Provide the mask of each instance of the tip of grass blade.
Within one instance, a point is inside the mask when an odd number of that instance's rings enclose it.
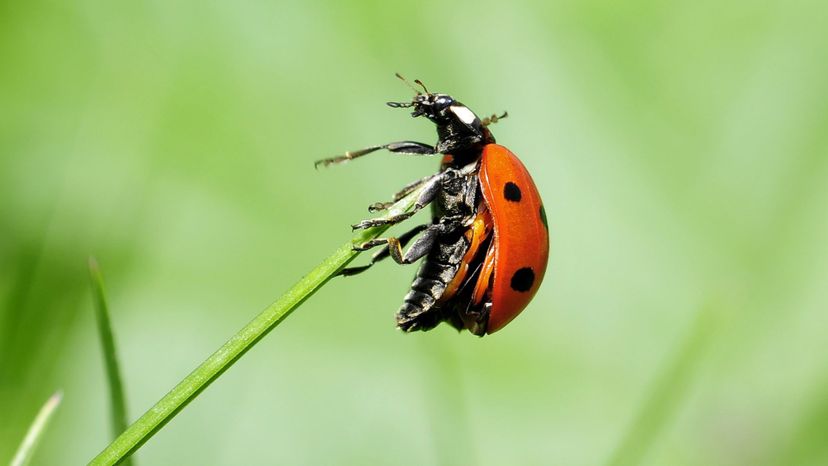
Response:
[[[29,463],[42,437],[51,418],[62,400],[63,394],[60,389],[52,395],[46,401],[39,411],[26,434],[10,464],[12,466],[23,466]]]

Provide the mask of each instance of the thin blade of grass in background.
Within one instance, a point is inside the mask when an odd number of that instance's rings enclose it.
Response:
[[[661,377],[657,380],[649,397],[640,408],[637,416],[622,442],[616,450],[608,464],[612,466],[638,465],[642,463],[650,448],[654,443],[657,435],[663,430],[675,413],[695,375],[698,364],[709,342],[714,329],[713,306],[708,305],[699,312],[692,330],[665,369]]]
[[[114,336],[109,315],[106,293],[100,268],[95,258],[90,256],[88,263],[99,337],[101,342],[110,395],[110,402],[112,438],[115,438],[127,428],[128,422],[124,389],[120,372],[116,349]],[[123,463],[128,465],[132,464],[128,457]]]
[[[360,253],[354,246],[377,237],[390,227],[384,225],[364,230],[338,249],[273,303],[262,311],[196,368],[91,461],[90,465],[111,465],[120,463],[136,451],[190,402],[196,397],[293,311],[325,284]],[[411,209],[423,189],[419,188],[394,204],[387,211],[388,216],[399,215]]]
[[[809,391],[811,400],[804,403],[798,420],[792,429],[789,437],[780,439],[781,447],[776,455],[771,455],[762,463],[768,466],[781,465],[828,465],[828,442],[826,442],[826,432],[828,432],[828,378],[824,378],[821,382],[813,384]]]
[[[29,463],[39,443],[52,416],[62,400],[62,392],[57,390],[44,404],[39,411],[17,451],[10,464],[12,466],[25,466]]]

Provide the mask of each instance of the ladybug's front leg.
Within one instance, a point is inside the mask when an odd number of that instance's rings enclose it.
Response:
[[[454,175],[454,172],[446,171],[433,176],[425,182],[423,186],[418,188],[422,190],[421,191],[412,210],[406,213],[391,216],[365,220],[351,226],[354,230],[386,225],[393,225],[409,218],[431,202],[439,191],[443,182],[450,174]],[[418,186],[415,186],[412,191]]]
[[[355,151],[349,151],[344,154],[345,155],[319,160],[314,163],[315,168],[345,162],[385,148],[391,152],[412,155],[432,155],[436,154],[435,147],[427,144],[413,141],[400,141],[381,145],[377,145]]]

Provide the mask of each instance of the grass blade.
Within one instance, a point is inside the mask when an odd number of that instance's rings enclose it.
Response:
[[[170,420],[268,333],[279,324],[294,310],[326,283],[360,253],[353,249],[355,245],[377,237],[389,227],[380,226],[364,230],[350,241],[343,245],[233,336],[128,428],[88,464],[93,465],[107,465],[118,464],[138,449]],[[414,191],[388,209],[388,216],[401,214],[409,210],[421,192],[422,188]]]
[[[791,431],[791,435],[787,439],[783,438],[778,453],[770,455],[763,463],[769,466],[774,465],[828,465],[828,442],[825,441],[828,430],[828,392],[828,379],[813,385],[810,390],[811,401],[804,403],[799,419]]]
[[[650,396],[641,408],[626,436],[614,453],[608,464],[614,466],[641,465],[658,434],[672,418],[695,374],[698,364],[714,330],[712,306],[708,306],[699,313],[693,328],[654,386]]]
[[[108,382],[111,406],[111,418],[112,439],[116,437],[128,427],[128,421],[124,389],[120,372],[116,349],[114,336],[109,315],[104,283],[100,268],[95,258],[90,257],[88,263],[99,337],[101,342],[105,368]],[[131,464],[128,458],[123,464]]]
[[[11,466],[24,466],[29,463],[52,416],[62,400],[62,392],[58,391],[51,396],[40,409],[11,462]]]

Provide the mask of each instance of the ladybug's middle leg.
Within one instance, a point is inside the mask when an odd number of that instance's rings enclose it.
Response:
[[[413,192],[436,175],[429,175],[406,185],[399,191],[393,195],[392,200],[388,202],[379,202],[372,204],[368,207],[369,212],[375,212],[387,209],[406,196]]]

